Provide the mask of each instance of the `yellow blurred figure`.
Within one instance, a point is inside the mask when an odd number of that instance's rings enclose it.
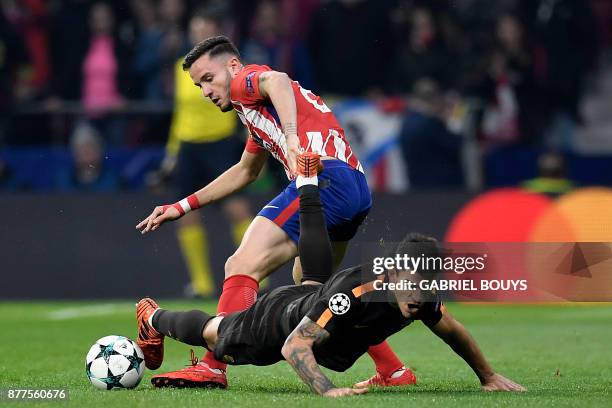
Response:
[[[186,72],[182,70],[182,58],[176,62],[174,72],[174,84],[175,88],[174,109],[170,131],[170,136],[166,148],[167,154],[176,155],[179,150],[181,142],[194,143],[209,143],[219,141],[233,135],[237,126],[237,118],[234,111],[222,112],[208,99],[203,99],[200,90],[195,86]]]

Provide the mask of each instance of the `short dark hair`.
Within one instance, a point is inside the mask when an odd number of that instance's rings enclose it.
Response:
[[[206,54],[208,54],[212,57],[223,54],[228,53],[240,58],[239,52],[232,42],[226,36],[215,36],[204,40],[195,45],[184,58],[182,65],[183,70],[189,70],[192,65],[197,59]]]
[[[443,251],[441,248],[437,239],[426,235],[414,232],[412,232],[407,234],[403,240],[398,244],[395,254],[408,254],[415,257],[422,255],[426,257],[438,257],[443,255]]]

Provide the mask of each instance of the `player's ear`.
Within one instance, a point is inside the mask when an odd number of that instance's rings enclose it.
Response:
[[[240,61],[237,57],[233,56],[228,59],[227,64],[228,68],[233,75],[237,74],[240,70],[241,66],[241,62]]]

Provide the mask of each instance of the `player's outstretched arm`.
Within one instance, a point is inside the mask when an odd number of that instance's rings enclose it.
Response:
[[[178,219],[187,212],[198,208],[224,198],[241,189],[256,180],[264,165],[268,155],[267,151],[263,150],[257,153],[251,153],[245,150],[239,162],[223,173],[206,186],[190,196],[172,205],[157,206],[148,217],[138,223],[135,227],[143,234],[158,229],[164,222]]]
[[[464,326],[456,320],[446,311],[444,311],[441,320],[430,328],[434,333],[448,344],[459,356],[463,358],[474,371],[478,377],[481,383],[481,389],[484,391],[527,391],[524,387],[494,372],[476,342]]]
[[[320,344],[326,341],[330,335],[327,331],[319,326],[308,317],[304,317],[300,323],[288,337],[281,351],[285,359],[294,369],[303,381],[315,392],[320,395],[331,397],[336,397],[366,393],[368,389],[338,388],[324,375],[315,359],[312,349],[314,344]]]
[[[296,102],[291,80],[286,73],[274,71],[267,71],[261,73],[259,77],[259,91],[263,97],[269,99],[272,103],[278,115],[287,143],[287,147],[288,153],[287,157],[289,168],[292,174],[296,176],[297,161],[300,145],[297,130],[297,111]]]

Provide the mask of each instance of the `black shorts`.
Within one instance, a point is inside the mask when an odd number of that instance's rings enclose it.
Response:
[[[274,289],[260,298],[247,310],[231,314],[222,320],[218,329],[218,336],[214,353],[216,360],[236,365],[248,364],[261,366],[270,365],[283,360],[281,349],[288,335],[299,323],[300,318],[293,318],[287,310],[292,302],[314,295],[319,286],[315,285],[304,285],[300,286],[287,286]]]
[[[206,143],[197,143],[181,142],[177,159],[176,172],[176,184],[180,196],[185,197],[202,188],[239,161],[243,150],[243,145],[237,137],[232,136],[214,142]]]

